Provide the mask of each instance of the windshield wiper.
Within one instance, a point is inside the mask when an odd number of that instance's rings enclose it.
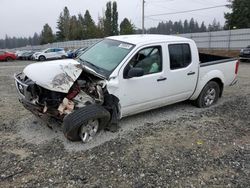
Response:
[[[87,65],[85,64],[90,65],[101,71],[103,70],[99,67],[91,63],[90,62],[83,59],[79,58],[81,62],[83,62],[84,65]]]

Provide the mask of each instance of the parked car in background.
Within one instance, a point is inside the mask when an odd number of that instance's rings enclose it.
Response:
[[[23,60],[32,60],[32,55],[36,52],[34,51],[27,51],[27,52],[23,54]]]
[[[67,51],[67,52],[68,57],[67,55],[68,58],[73,58],[71,59],[75,58],[87,49],[87,47],[83,47],[81,48],[80,48],[72,50]]]
[[[17,59],[22,60],[31,60],[32,58],[31,59],[32,55],[36,52],[32,51],[21,51],[23,52],[19,52],[17,56]]]
[[[75,57],[79,56],[79,55],[85,51],[88,47],[84,47],[77,49],[75,52]]]
[[[23,56],[27,51],[26,50],[24,51],[20,51],[16,52],[16,59],[21,60],[22,60]]]
[[[65,52],[63,48],[49,48],[41,52],[34,53],[33,57],[35,58],[33,59],[40,61],[44,61],[50,59],[60,59],[65,58],[67,57],[67,53]]]
[[[243,61],[246,60],[250,60],[250,44],[249,46],[245,47],[247,48],[241,49],[240,54],[241,61],[242,59]]]
[[[4,51],[0,51],[0,61],[8,61],[15,60],[16,59],[16,55],[13,53]]]
[[[75,54],[76,50],[75,49],[73,50],[69,50],[65,53],[67,53],[67,57],[70,58],[75,58],[76,57]]]

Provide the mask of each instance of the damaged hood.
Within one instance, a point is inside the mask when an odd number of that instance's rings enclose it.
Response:
[[[24,74],[38,85],[49,90],[54,91],[65,93],[68,93],[69,90],[74,83],[78,78],[82,72],[83,68],[80,63],[75,60],[69,59],[65,59],[67,60],[59,60],[44,62],[31,64],[26,67],[23,72]]]

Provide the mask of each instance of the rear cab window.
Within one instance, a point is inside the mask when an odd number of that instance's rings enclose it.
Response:
[[[190,65],[192,60],[192,58],[190,46],[188,43],[181,43],[179,44],[169,44],[168,47],[169,52],[170,68],[172,70],[181,69],[186,67]]]

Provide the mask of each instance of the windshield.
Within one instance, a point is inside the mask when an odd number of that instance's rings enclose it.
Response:
[[[79,56],[79,59],[83,62],[87,62],[85,63],[89,64],[93,66],[91,67],[95,69],[95,71],[100,72],[100,70],[102,70],[101,72],[105,74],[106,76],[110,74],[121,62],[129,52],[133,49],[134,45],[127,43],[122,42],[108,39],[103,40],[92,47]]]

